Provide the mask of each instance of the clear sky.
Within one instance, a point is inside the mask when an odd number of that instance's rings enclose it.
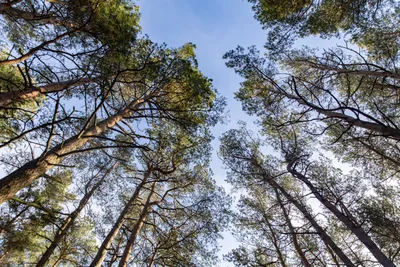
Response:
[[[197,47],[196,51],[200,69],[205,75],[213,80],[214,87],[228,100],[226,110],[230,118],[225,125],[219,125],[213,129],[213,133],[216,138],[213,142],[213,148],[212,169],[217,183],[225,187],[228,192],[230,187],[225,183],[226,172],[216,153],[219,146],[219,138],[223,132],[236,127],[239,120],[246,121],[250,127],[254,127],[252,123],[255,119],[248,116],[242,111],[240,103],[234,99],[234,94],[240,87],[241,78],[225,66],[225,61],[221,58],[225,53],[239,45],[245,47],[256,45],[261,51],[266,40],[266,33],[258,22],[254,19],[250,4],[245,0],[139,0],[139,4],[142,15],[141,22],[143,33],[149,35],[150,39],[156,42],[165,43],[170,47],[178,47],[188,42],[194,43]],[[336,44],[334,40],[323,41],[317,38],[309,38],[298,43],[323,48],[331,47]],[[226,232],[223,239],[220,243],[221,247],[221,255],[225,254],[238,245],[230,234]],[[219,266],[223,267],[232,265],[222,261]]]
[[[216,154],[219,144],[218,138],[223,132],[236,127],[237,121],[242,120],[251,123],[254,119],[249,117],[242,111],[240,103],[234,99],[234,92],[238,90],[241,81],[239,76],[225,66],[225,62],[222,58],[223,54],[239,45],[246,47],[252,45],[262,48],[266,38],[266,33],[261,28],[260,24],[253,17],[250,4],[246,1],[240,0],[140,0],[139,4],[142,15],[141,22],[143,33],[149,35],[150,39],[156,42],[165,43],[171,47],[178,47],[188,42],[194,43],[197,47],[196,51],[200,69],[205,75],[213,80],[213,85],[227,100],[226,112],[229,112],[229,121],[223,125],[219,125],[213,129],[213,133],[216,138],[213,142],[213,149],[212,168],[217,183],[229,190],[224,181],[226,172]],[[226,232],[221,243],[221,254],[225,254],[237,245],[233,237]],[[232,266],[225,262],[221,262],[219,266]]]

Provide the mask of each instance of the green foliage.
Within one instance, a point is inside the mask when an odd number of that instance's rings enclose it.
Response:
[[[358,44],[379,46],[379,40],[374,40],[368,36],[387,38],[396,33],[397,27],[389,29],[388,35],[383,32],[374,32],[374,29],[385,27],[383,23],[386,19],[395,17],[398,12],[398,3],[394,1],[356,0],[349,1],[327,0],[315,2],[311,1],[281,1],[259,0],[249,0],[255,13],[255,18],[260,21],[264,28],[268,30],[268,40],[266,47],[271,50],[278,53],[282,52],[298,38],[306,37],[310,35],[316,35],[323,37],[339,36],[341,33],[350,34],[350,38]]]

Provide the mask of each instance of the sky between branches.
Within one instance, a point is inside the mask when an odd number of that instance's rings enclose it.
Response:
[[[225,66],[225,62],[222,58],[223,54],[239,45],[245,47],[254,45],[262,51],[266,38],[266,33],[258,22],[253,17],[251,6],[247,1],[241,0],[142,0],[137,3],[140,5],[142,33],[149,35],[150,39],[159,43],[165,43],[170,47],[178,47],[188,42],[196,44],[196,53],[200,69],[205,75],[213,80],[213,86],[227,99],[227,106],[225,110],[229,118],[225,124],[220,124],[213,128],[213,134],[215,138],[212,143],[214,149],[212,158],[211,167],[214,173],[214,177],[218,184],[223,186],[229,193],[230,187],[225,181],[226,171],[217,155],[219,144],[219,137],[226,131],[233,128],[237,128],[237,121],[246,121],[250,130],[257,131],[257,127],[253,123],[255,118],[249,116],[242,111],[240,103],[234,99],[234,94],[240,87],[241,78]],[[315,37],[300,41],[295,45],[299,46],[306,45],[322,49],[335,46],[339,40],[321,40]],[[226,254],[238,245],[227,230],[220,243],[221,249],[220,255]],[[229,263],[221,261],[220,267],[233,266]]]

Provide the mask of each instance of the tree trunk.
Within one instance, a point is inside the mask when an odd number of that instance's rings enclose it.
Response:
[[[154,93],[141,99],[131,102],[126,108],[114,115],[87,129],[81,134],[76,135],[57,145],[51,149],[45,154],[40,157],[29,162],[0,180],[0,204],[12,198],[18,191],[32,183],[55,165],[59,164],[64,157],[62,154],[71,153],[84,145],[93,138],[105,132],[125,117],[129,117],[133,112],[154,95]]]
[[[9,3],[1,3],[0,6],[0,14],[2,15],[6,15],[14,19],[15,20],[21,19],[26,21],[44,24],[62,25],[66,27],[73,27],[74,25],[73,23],[65,21],[65,20],[58,18],[52,14],[39,14],[27,11],[22,10],[14,7]],[[18,2],[22,2],[20,1],[15,1]]]
[[[282,267],[287,267],[285,259],[279,246],[277,238],[275,234],[275,230],[270,223],[265,213],[263,213],[263,217],[266,223],[269,230],[270,230],[271,234],[272,241],[279,259],[280,263],[281,263]]]
[[[301,261],[305,267],[311,267],[311,265],[307,259],[298,242],[297,236],[286,209],[279,195],[278,189],[274,188],[278,202],[282,210],[283,214],[288,226],[289,230],[291,233],[292,241],[294,245],[295,249],[301,260]]]
[[[108,263],[108,267],[112,267],[116,261],[118,257],[118,255],[122,241],[123,241],[123,237],[121,236],[119,239],[115,249],[114,248],[114,253],[113,253],[111,258],[109,262]]]
[[[358,119],[343,113],[337,112],[333,110],[322,108],[299,97],[282,91],[270,89],[268,89],[272,92],[296,101],[301,105],[304,105],[314,110],[318,113],[332,119],[338,119],[347,123],[350,125],[354,126],[370,131],[379,133],[386,137],[391,137],[396,140],[400,140],[400,130],[380,123],[366,121],[361,119]],[[276,84],[272,84],[276,86]]]
[[[53,83],[47,85],[30,87],[24,90],[12,91],[13,92],[0,93],[0,108],[5,108],[9,105],[15,102],[20,102],[25,101],[30,99],[34,99],[42,95],[55,92],[59,92],[67,89],[73,86],[77,86],[88,83],[105,78],[106,77],[98,77],[96,78],[81,78],[63,82]]]
[[[308,212],[306,208],[292,196],[281,186],[277,183],[268,177],[266,177],[266,181],[273,187],[278,189],[285,197],[285,198],[297,208],[311,224],[321,238],[325,244],[332,248],[332,249],[338,256],[346,266],[356,267],[352,262],[345,254],[336,244],[326,232],[315,220],[312,215]]]
[[[329,65],[325,63],[315,62],[305,59],[296,60],[296,61],[307,65],[312,68],[322,70],[331,71],[338,74],[344,74],[356,76],[365,76],[374,77],[387,78],[400,79],[400,75],[396,72],[385,70],[381,70],[383,69],[378,70],[379,67],[371,66],[375,68],[373,70],[363,69],[350,69],[354,66],[353,64],[339,63],[334,63],[338,65],[342,65],[342,67],[337,66],[333,65]],[[368,63],[363,66],[370,67]]]
[[[152,267],[154,264],[158,250],[158,247],[156,246],[153,254],[150,260],[148,267]]]
[[[146,184],[151,171],[145,173],[143,178],[136,188],[135,191],[121,212],[118,218],[111,229],[106,237],[103,241],[97,253],[90,266],[91,267],[101,267],[102,264],[107,254],[107,251],[110,247],[115,237],[118,233],[123,224],[126,215],[128,214],[137,198],[144,184]]]
[[[109,168],[101,178],[92,188],[89,192],[84,195],[80,202],[78,206],[68,217],[64,222],[59,231],[55,235],[53,241],[42,256],[39,261],[36,265],[36,267],[44,267],[47,262],[54,251],[58,246],[60,242],[68,233],[68,231],[74,223],[76,219],[80,213],[87,204],[89,200],[104,181],[105,179],[116,166],[119,163],[116,161],[111,168]],[[90,184],[90,180],[86,187],[87,188]]]
[[[361,226],[357,225],[345,215],[337,209],[337,207],[321,195],[309,180],[308,178],[300,173],[293,169],[293,162],[288,164],[287,169],[294,177],[300,180],[307,185],[315,197],[343,223],[366,247],[378,261],[381,264],[386,267],[397,267],[380,249],[376,244],[368,235]]]
[[[147,216],[152,205],[150,204],[151,199],[155,192],[155,188],[157,183],[158,182],[154,181],[152,187],[145,204],[139,217],[138,220],[135,225],[127,242],[127,244],[123,253],[120,261],[118,267],[126,267],[129,261],[130,255],[134,244],[137,238],[138,234],[139,234],[144,223],[144,221]]]

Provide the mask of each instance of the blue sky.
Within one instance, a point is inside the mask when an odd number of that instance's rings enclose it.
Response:
[[[223,54],[239,45],[246,47],[252,45],[262,48],[266,38],[266,34],[258,23],[253,17],[251,6],[247,1],[238,0],[148,0],[143,0],[139,2],[142,17],[141,22],[143,33],[148,35],[154,41],[166,44],[171,47],[177,47],[189,42],[196,44],[196,51],[200,69],[205,75],[213,80],[213,85],[227,100],[226,112],[229,112],[230,121],[223,125],[219,125],[212,130],[216,138],[213,142],[214,149],[211,167],[214,173],[217,183],[230,190],[224,181],[226,172],[216,154],[219,144],[218,137],[227,130],[236,127],[237,121],[242,120],[251,123],[254,119],[249,117],[242,111],[240,103],[234,99],[234,92],[238,90],[241,81],[239,76],[225,66],[225,62],[222,58]],[[226,232],[223,239],[220,243],[221,247],[221,254],[225,254],[237,245],[232,236]],[[232,266],[225,262],[221,262],[219,266]]]
[[[239,120],[246,121],[252,129],[254,119],[248,116],[242,111],[240,103],[234,99],[234,94],[240,87],[241,78],[225,66],[225,61],[221,58],[225,53],[239,45],[245,47],[256,45],[261,51],[266,40],[266,33],[258,22],[254,19],[250,4],[245,0],[140,0],[139,4],[142,15],[141,22],[143,33],[148,35],[153,41],[166,44],[171,47],[178,47],[188,42],[194,43],[197,47],[196,51],[200,69],[205,75],[213,80],[214,87],[227,99],[226,111],[231,119],[225,124],[219,125],[212,130],[215,137],[213,144],[214,149],[211,167],[218,184],[224,186],[229,192],[229,187],[225,182],[226,171],[216,153],[219,146],[219,138],[223,132],[236,127]],[[296,46],[305,45],[322,48],[334,47],[339,40],[323,40],[313,37],[298,42]],[[223,239],[220,243],[221,247],[220,255],[225,254],[238,245],[230,234],[226,232]],[[221,262],[219,267],[232,266],[226,262]]]
[[[266,34],[258,23],[253,17],[250,4],[241,0],[207,0],[203,1],[193,0],[143,0],[139,2],[142,17],[141,22],[143,33],[148,35],[152,40],[160,43],[164,42],[171,47],[178,47],[188,42],[194,43],[197,47],[196,51],[200,69],[205,75],[213,80],[213,84],[220,94],[227,98],[227,111],[230,118],[228,123],[214,128],[213,132],[216,137],[213,144],[215,151],[218,147],[218,138],[223,132],[236,126],[238,120],[253,121],[241,109],[241,104],[233,98],[240,85],[240,77],[225,66],[225,62],[222,58],[223,54],[239,45],[246,47],[252,45],[256,45],[261,48],[266,38]],[[213,167],[218,184],[224,184],[225,170],[221,170],[221,164],[214,154]]]

